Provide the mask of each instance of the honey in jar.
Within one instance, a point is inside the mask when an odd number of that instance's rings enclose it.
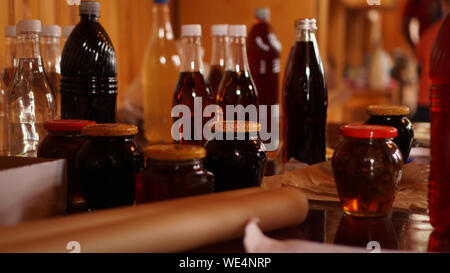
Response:
[[[217,192],[240,189],[243,188],[260,186],[264,175],[267,159],[266,153],[264,150],[264,145],[258,137],[258,133],[261,125],[255,122],[243,121],[223,121],[214,124],[212,130],[216,135],[215,139],[209,141],[205,146],[207,153],[205,161],[207,169],[213,173],[215,178],[215,191]]]
[[[206,155],[206,151],[203,147],[192,145],[185,145],[176,144],[172,145],[155,145],[147,147],[144,151],[145,159],[146,157],[147,166],[145,170],[137,176],[136,187],[136,202],[137,204],[178,198],[197,195],[210,193],[214,191],[214,175],[205,169],[203,161]]]
[[[391,208],[398,188],[398,184],[401,178],[403,163],[403,158],[399,148],[393,141],[398,133],[396,128],[387,126],[367,125],[347,125],[340,128],[340,133],[344,137],[344,141],[339,145],[334,154],[332,162],[334,176],[341,203],[344,210],[345,214],[354,216],[365,217],[375,217],[387,215]]]

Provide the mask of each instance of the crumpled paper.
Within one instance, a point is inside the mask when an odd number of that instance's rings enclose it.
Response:
[[[310,166],[306,166],[303,164],[290,161],[287,165],[287,171],[279,175],[264,178],[262,185],[264,188],[273,189],[286,185],[298,187],[304,192],[309,200],[326,201],[339,202],[339,199],[331,165],[331,161],[327,161],[322,163]],[[428,189],[429,165],[419,165],[414,162],[404,165],[402,178],[399,185],[399,190],[394,201],[393,208],[398,209],[412,210],[417,212],[426,210],[428,206]]]
[[[379,253],[384,252],[382,253],[397,252],[395,251],[390,251],[382,250],[380,245],[376,242],[369,242],[366,249],[362,248],[327,244],[301,240],[292,240],[280,241],[270,238],[263,234],[258,225],[258,219],[256,218],[250,220],[245,229],[244,246],[247,253]]]

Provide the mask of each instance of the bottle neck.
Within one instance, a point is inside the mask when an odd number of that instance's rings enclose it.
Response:
[[[5,40],[5,67],[8,68],[17,68],[18,66],[17,53],[17,39],[13,37],[6,37]]]
[[[203,72],[203,65],[201,49],[201,37],[197,36],[193,36],[189,37],[182,37],[182,51],[183,49],[181,72]]]
[[[61,49],[60,40],[59,38],[51,37],[42,37],[41,40],[41,49],[42,57],[44,61],[44,65],[46,70],[46,72],[53,72],[60,73]]]
[[[226,55],[228,56],[226,62],[226,70],[229,71],[238,72],[249,71],[249,66],[247,57],[246,42],[246,37],[230,37],[228,44],[226,48]]]
[[[157,39],[162,39],[173,40],[174,38],[172,27],[170,19],[169,8],[168,4],[160,3],[154,3],[152,10],[152,16],[153,14],[152,23],[152,38]]]
[[[41,59],[39,39],[39,35],[36,33],[29,33],[25,34],[21,34],[18,36],[17,45],[18,48],[17,57],[19,60],[24,59]]]
[[[99,16],[92,14],[80,14],[80,21],[83,22],[98,22],[99,20]]]
[[[298,42],[312,42],[316,43],[316,39],[315,32],[313,29],[305,29],[301,28],[303,29],[296,29],[296,39],[294,39]]]
[[[225,67],[226,51],[227,41],[227,37],[225,36],[213,36],[212,41],[212,50],[211,65],[217,65],[221,67]]]

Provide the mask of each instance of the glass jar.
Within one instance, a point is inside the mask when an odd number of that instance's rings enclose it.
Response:
[[[184,197],[210,193],[214,191],[214,176],[204,168],[203,160],[206,155],[205,149],[199,146],[189,145],[154,145],[146,148],[144,152],[147,164],[147,169],[138,175],[136,187],[136,204]]]
[[[100,124],[86,127],[81,131],[87,140],[82,146],[77,155],[77,169],[80,181],[87,204],[89,209],[101,209],[121,206],[132,205],[135,200],[135,182],[136,174],[143,169],[143,159],[141,151],[139,147],[134,140],[134,136],[138,134],[138,129],[135,125],[117,124]]]
[[[214,139],[210,140],[205,146],[207,153],[205,164],[208,170],[214,174],[215,182],[215,191],[219,192],[244,188],[260,186],[263,178],[267,160],[267,158],[263,143],[258,137],[258,133],[261,125],[255,122],[241,121],[225,121],[223,122],[218,122],[213,125]]]
[[[414,137],[414,131],[413,126],[411,122],[406,116],[410,114],[410,109],[406,106],[384,105],[372,105],[367,108],[367,112],[370,116],[370,117],[365,124],[372,125],[379,125],[390,126],[395,127],[398,131],[398,136],[394,139],[394,143],[399,147],[402,153],[403,157],[405,163],[408,162],[412,144]]]
[[[67,159],[67,213],[72,213],[86,210],[85,202],[77,176],[75,165],[76,159],[76,154],[78,150],[84,142],[81,132],[84,127],[96,124],[92,121],[82,120],[56,120],[45,123],[44,127],[48,132],[48,134],[44,140],[39,144],[37,155],[42,158],[63,159]]]
[[[332,162],[334,177],[339,195],[345,214],[354,216],[367,217],[375,217],[387,215],[392,206],[402,173],[403,159],[401,152],[393,140],[398,134],[397,129],[388,126],[366,125],[347,125],[340,128],[340,133],[344,137],[344,141],[339,145],[334,154]]]

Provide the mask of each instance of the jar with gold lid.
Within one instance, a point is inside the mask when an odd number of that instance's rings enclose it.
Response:
[[[146,169],[138,175],[136,187],[136,202],[137,204],[204,194],[210,193],[214,191],[214,176],[204,168],[203,160],[206,155],[205,149],[199,146],[191,145],[167,144],[169,145],[155,145],[147,147],[144,151],[147,165]]]
[[[410,109],[406,106],[390,105],[372,105],[367,108],[367,112],[370,116],[370,117],[365,124],[372,125],[378,125],[391,126],[396,128],[398,132],[398,136],[394,139],[394,143],[399,147],[402,153],[405,162],[408,162],[412,144],[414,137],[414,131],[413,126],[411,122],[407,117],[410,113]]]
[[[222,121],[214,124],[211,131],[213,132],[213,139],[208,142],[205,147],[207,152],[205,162],[207,169],[213,173],[215,178],[215,191],[218,192],[244,188],[260,186],[263,178],[267,161],[267,157],[264,146],[258,136],[260,129],[260,124],[255,122],[243,121]]]
[[[135,200],[135,184],[136,174],[143,169],[143,159],[141,151],[139,147],[134,140],[134,136],[138,134],[138,129],[135,125],[119,124],[99,124],[83,128],[82,133],[87,140],[80,149],[77,155],[77,169],[80,181],[87,204],[90,209],[101,209],[121,206],[132,205]]]

